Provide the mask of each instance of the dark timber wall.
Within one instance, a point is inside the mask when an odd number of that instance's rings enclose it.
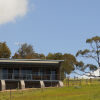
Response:
[[[18,89],[19,87],[19,82],[15,81],[7,81],[4,83],[6,83],[6,87],[7,91],[9,89]]]

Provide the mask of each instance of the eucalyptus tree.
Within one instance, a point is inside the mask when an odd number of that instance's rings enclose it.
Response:
[[[36,53],[35,52],[33,46],[30,44],[25,43],[21,45],[21,48],[20,46],[17,52],[16,51],[13,57],[12,55],[12,58],[19,59],[33,59],[38,58],[38,54]]]
[[[84,68],[81,69],[86,70],[84,69],[89,68],[91,70],[97,70],[95,69],[100,68],[100,37],[99,36],[95,36],[95,37],[90,38],[86,40],[86,43],[89,44],[89,49],[80,50],[76,53],[76,57],[81,57],[95,60],[97,64],[97,66],[93,64],[88,64],[82,67]]]
[[[10,58],[11,52],[9,48],[6,43],[7,42],[0,42],[0,58]]]
[[[63,64],[62,62],[61,71],[63,75],[63,73],[66,74],[71,74],[75,69],[83,66],[83,62],[81,62],[77,61],[76,57],[74,55],[66,53],[65,54],[59,53],[49,53],[46,57],[47,59],[58,60],[64,60]]]

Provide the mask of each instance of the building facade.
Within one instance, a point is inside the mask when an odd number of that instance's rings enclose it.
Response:
[[[63,83],[61,81],[61,77],[60,73],[61,63],[64,61],[62,60],[43,60],[27,59],[0,59],[0,90],[13,89],[20,88],[18,89],[33,88],[38,88],[53,86],[63,86]]]

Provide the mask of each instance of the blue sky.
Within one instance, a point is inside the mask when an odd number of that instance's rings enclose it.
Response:
[[[87,48],[88,47],[86,43],[85,42],[86,39],[95,36],[100,36],[100,0],[30,0],[29,3],[29,10],[27,14],[25,16],[21,18],[17,18],[15,22],[11,22],[4,24],[0,25],[0,41],[6,41],[12,52],[12,56],[17,50],[18,48],[19,47],[15,45],[16,42],[23,43],[27,42],[25,43],[31,44],[33,45],[36,52],[41,53],[47,54],[50,52],[54,53],[57,52],[66,53],[70,53],[75,54],[78,50]]]

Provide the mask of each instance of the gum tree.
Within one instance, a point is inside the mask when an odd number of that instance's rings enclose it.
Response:
[[[0,58],[10,58],[11,52],[9,48],[6,43],[7,42],[0,42]]]
[[[92,64],[88,64],[82,68],[84,69],[89,68],[91,70],[97,70],[95,69],[100,68],[100,37],[99,36],[95,36],[95,37],[90,38],[86,40],[86,43],[90,45],[88,46],[91,48],[83,50],[79,50],[76,55],[76,57],[80,57],[87,58],[95,60],[98,66]]]

